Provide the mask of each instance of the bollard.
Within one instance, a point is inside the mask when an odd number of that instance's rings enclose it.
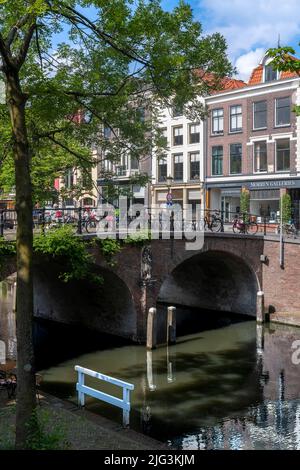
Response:
[[[264,330],[265,326],[262,324],[257,324],[256,327],[256,344],[257,354],[262,354],[264,349]]]
[[[155,349],[157,344],[157,317],[156,312],[157,314],[156,308],[150,308],[148,313],[147,324],[147,349],[150,350]]]
[[[168,307],[167,322],[167,344],[175,344],[176,342],[176,307],[170,306],[172,307]]]
[[[264,299],[264,292],[262,291],[258,291],[257,294],[257,305],[256,309],[257,317],[257,322],[260,323],[264,323],[265,321]]]

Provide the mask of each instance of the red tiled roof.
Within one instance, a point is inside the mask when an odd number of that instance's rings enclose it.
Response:
[[[218,85],[218,90],[216,90],[212,91],[212,94],[221,93],[225,91],[242,88],[247,86],[247,85],[244,81],[237,79],[226,77],[225,77],[219,81],[218,81],[213,73],[206,73],[203,75],[201,75],[201,71],[197,69],[196,73],[205,81],[209,84],[213,86],[214,84]]]
[[[243,81],[238,79],[227,78],[227,77],[222,80],[222,89],[223,91],[242,88],[248,85]]]
[[[250,78],[248,84],[249,86],[258,84],[262,83],[263,79],[263,65],[260,65],[253,69],[253,70]],[[297,73],[290,71],[282,71],[280,74],[279,80],[298,77]],[[289,58],[293,60],[299,60],[295,57],[290,55]]]
[[[259,65],[259,66],[255,68],[252,72],[248,85],[253,85],[261,83],[263,78],[263,65]]]

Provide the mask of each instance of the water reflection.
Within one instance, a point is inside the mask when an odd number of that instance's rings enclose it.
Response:
[[[135,384],[135,389],[132,395],[131,427],[182,449],[300,449],[300,394],[299,365],[292,364],[293,342],[300,339],[300,329],[282,325],[257,325],[253,320],[178,338],[177,344],[147,352],[144,346],[113,344],[109,341],[95,339],[95,343],[101,345],[99,350],[85,354],[78,354],[76,358],[67,360],[43,371],[43,386],[49,393],[77,402],[75,387],[76,377],[74,370],[75,363]],[[4,341],[7,358],[14,359],[16,353],[14,299],[14,280],[0,284],[0,340]],[[46,353],[50,362],[49,349],[56,362],[61,352],[58,348],[64,346],[68,353],[76,351],[70,341],[74,331],[68,335],[64,329],[61,341],[53,341],[54,333],[48,334],[47,325],[43,325],[43,334],[40,338],[52,338],[52,348],[47,347],[39,357]],[[121,422],[120,411],[106,404],[102,404],[90,398],[86,400],[88,409]],[[116,394],[111,385],[104,383],[100,387],[105,393]],[[76,339],[81,337],[84,344],[89,342],[89,336],[81,330]],[[99,382],[89,378],[86,384],[99,388]]]
[[[253,320],[219,329],[179,338],[177,345],[159,348],[153,351],[146,351],[144,346],[123,346],[82,355],[43,372],[45,384],[48,390],[75,401],[76,397],[74,388],[75,378],[73,367],[76,363],[128,381],[136,384],[132,398],[131,427],[183,449],[261,449],[265,448],[300,449],[300,392],[299,367],[291,362],[291,344],[296,339],[300,339],[300,329],[280,325],[268,327],[258,326]],[[119,411],[90,399],[87,406],[91,410],[120,421]],[[103,392],[113,393],[108,384],[104,384]],[[99,385],[91,381],[92,386]]]

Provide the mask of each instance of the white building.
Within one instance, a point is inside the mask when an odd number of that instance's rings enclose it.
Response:
[[[168,191],[172,194],[172,202],[183,206],[187,204],[192,204],[194,209],[200,202],[200,188],[204,180],[204,126],[203,121],[192,121],[188,119],[179,111],[168,108],[162,112],[161,119],[161,128],[165,137],[167,138],[168,146],[164,157],[158,159],[154,148],[152,158],[152,184],[151,188],[152,198],[152,204],[164,206],[166,204]],[[167,177],[173,177],[172,183],[169,189],[167,185]]]

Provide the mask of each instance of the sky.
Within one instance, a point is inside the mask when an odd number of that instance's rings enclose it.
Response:
[[[279,35],[281,45],[289,45],[295,49],[298,57],[300,57],[300,0],[184,0],[192,6],[195,18],[202,23],[204,34],[210,34],[214,32],[220,32],[227,40],[229,57],[238,72],[238,77],[248,82],[252,70],[260,61],[266,49],[277,46]],[[178,4],[179,0],[162,0],[163,8],[170,10]]]
[[[219,31],[227,41],[229,58],[237,70],[237,78],[248,81],[254,67],[258,65],[266,50],[271,47],[277,47],[279,38],[282,46],[291,45],[296,51],[296,55],[300,58],[300,0],[184,0],[192,7],[195,19],[202,24],[204,34],[211,34]],[[180,0],[162,0],[163,9],[171,10],[178,4]],[[66,39],[64,33],[55,39],[59,42]],[[94,16],[94,12],[90,8],[90,16]]]

